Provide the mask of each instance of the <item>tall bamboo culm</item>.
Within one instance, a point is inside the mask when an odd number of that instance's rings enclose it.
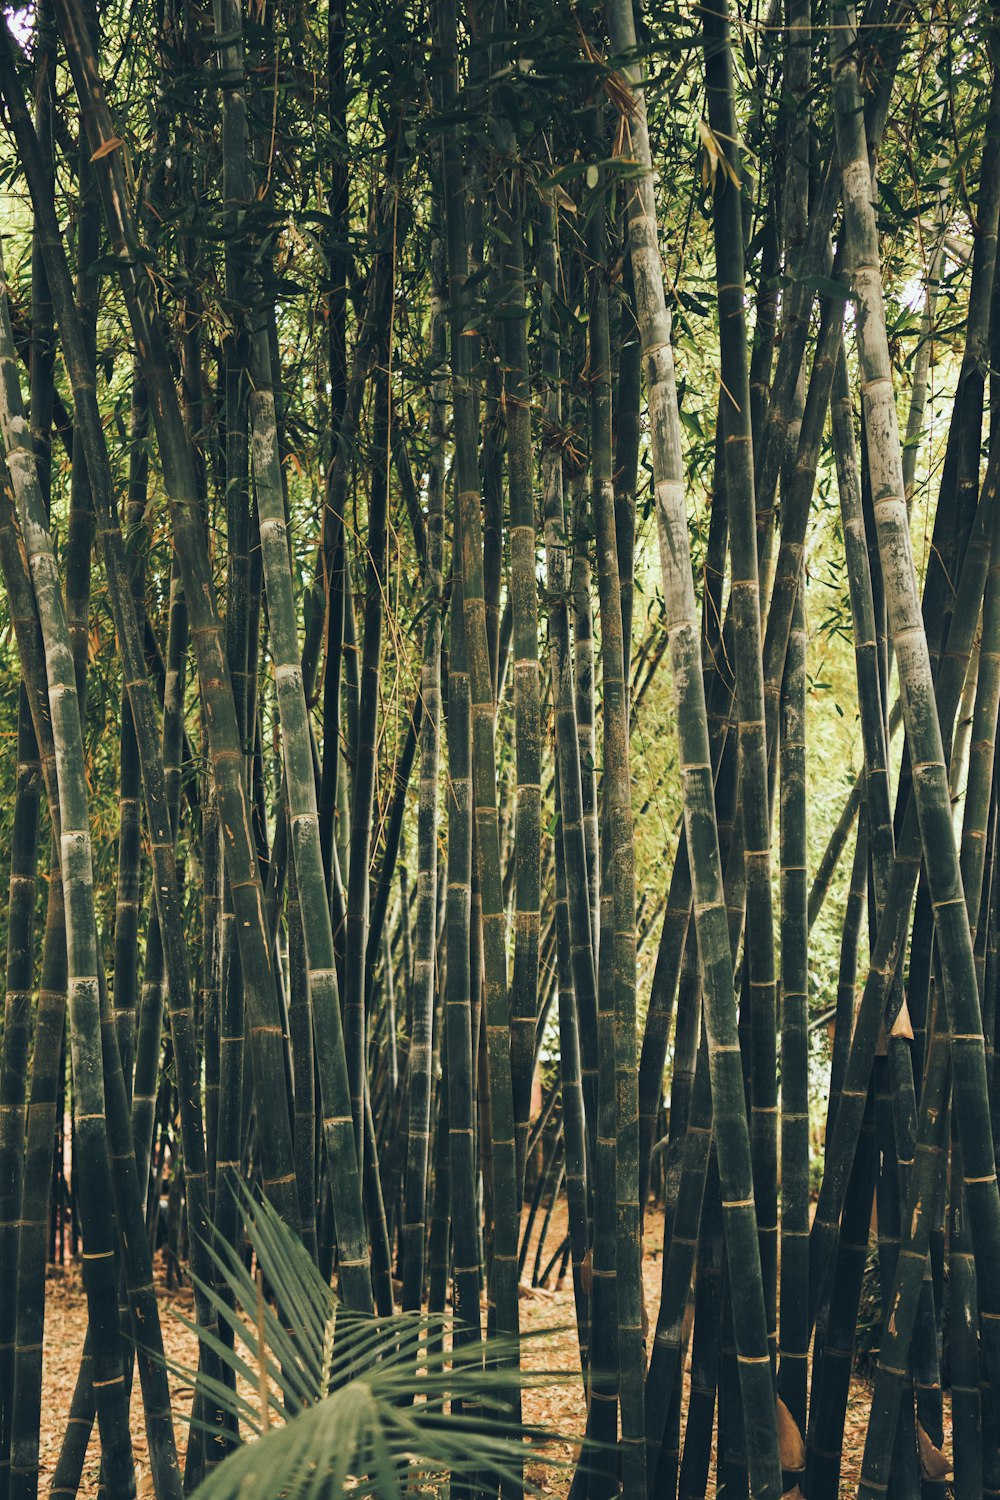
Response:
[[[444,134],[444,200],[447,251],[457,520],[463,583],[463,622],[470,688],[474,849],[479,879],[484,997],[483,1020],[489,1076],[493,1216],[489,1287],[497,1332],[516,1339],[519,1327],[517,1265],[519,1221],[508,1012],[506,939],[500,857],[494,734],[494,706],[486,627],[474,371],[470,366],[470,341],[463,336],[469,260],[461,149],[457,125]],[[434,20],[441,73],[441,106],[447,111],[452,105],[457,79],[457,32],[454,0],[438,0]],[[521,1409],[517,1391],[511,1392],[515,1414]]]
[[[730,1262],[744,1268],[733,1297],[752,1484],[761,1497],[779,1496],[782,1490],[768,1348],[767,1320],[753,1200],[749,1134],[738,1043],[728,927],[722,889],[700,646],[687,532],[678,412],[668,316],[655,225],[652,168],[640,76],[634,62],[625,65],[634,103],[630,131],[639,173],[629,196],[627,212],[649,417],[661,558],[681,758],[684,807],[710,1043],[710,1062],[724,1219]],[[629,6],[615,4],[608,8],[608,25],[617,54],[627,57],[636,49],[634,22]]]

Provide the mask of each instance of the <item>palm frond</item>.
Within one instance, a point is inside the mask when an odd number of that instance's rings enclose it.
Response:
[[[251,1439],[230,1455],[196,1492],[205,1500],[329,1500],[347,1494],[398,1500],[415,1485],[436,1491],[452,1480],[489,1473],[499,1484],[522,1473],[525,1439],[544,1444],[558,1438],[543,1428],[518,1427],[513,1435],[509,1404],[512,1348],[501,1338],[454,1345],[450,1316],[409,1312],[385,1318],[344,1309],[300,1242],[267,1202],[259,1202],[241,1185],[237,1197],[256,1264],[256,1276],[230,1244],[215,1241],[206,1248],[216,1274],[216,1286],[199,1285],[233,1342],[183,1319],[231,1376],[231,1382],[197,1376],[212,1408],[230,1415]],[[521,1383],[540,1384],[558,1377],[556,1371],[514,1376]]]

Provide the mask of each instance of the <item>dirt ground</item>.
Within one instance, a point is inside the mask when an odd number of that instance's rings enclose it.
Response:
[[[524,1392],[524,1419],[577,1440],[583,1430],[585,1411],[579,1370],[571,1279],[568,1275],[561,1289],[532,1292],[522,1286],[521,1318],[524,1331],[555,1330],[527,1348],[525,1364],[530,1368],[575,1372],[569,1378]],[[86,1330],[86,1308],[78,1269],[53,1269],[48,1278],[41,1447],[42,1494],[46,1493],[57,1460]],[[187,1289],[167,1291],[161,1265],[157,1267],[162,1322],[168,1360],[187,1369],[197,1364],[196,1340],[177,1315],[194,1316],[191,1295]],[[856,1378],[852,1386],[845,1439],[841,1496],[856,1494],[870,1397],[869,1384]],[[662,1219],[653,1215],[648,1224],[644,1270],[647,1306],[651,1326],[655,1325],[661,1273]],[[152,1495],[140,1400],[133,1400],[132,1427],[140,1496]],[[568,1471],[541,1463],[529,1463],[528,1474],[548,1495],[563,1497],[568,1485]],[[88,1500],[98,1494],[98,1450],[95,1438],[91,1444],[81,1497]],[[555,1210],[546,1241],[546,1260],[565,1234],[565,1212],[561,1205]],[[190,1410],[190,1387],[172,1377],[176,1413]],[[559,1453],[569,1465],[575,1455],[575,1442],[559,1445]],[[178,1444],[185,1444],[184,1422],[178,1422]],[[534,1250],[526,1260],[529,1274]]]

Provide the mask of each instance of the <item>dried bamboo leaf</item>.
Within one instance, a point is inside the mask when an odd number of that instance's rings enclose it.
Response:
[[[782,1467],[785,1471],[795,1471],[804,1470],[806,1459],[805,1445],[799,1427],[784,1401],[779,1396],[776,1401],[776,1409],[780,1458]]]
[[[952,1471],[952,1465],[945,1455],[932,1441],[919,1421],[917,1427],[918,1445],[922,1474],[927,1480],[938,1481],[943,1479]]]

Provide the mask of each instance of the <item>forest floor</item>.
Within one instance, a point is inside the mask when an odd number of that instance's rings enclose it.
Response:
[[[561,1288],[533,1291],[522,1283],[521,1326],[526,1333],[548,1332],[527,1347],[525,1362],[527,1368],[574,1372],[524,1392],[524,1420],[566,1435],[568,1442],[545,1450],[546,1458],[528,1464],[528,1476],[548,1495],[564,1497],[586,1414],[580,1376],[571,1278],[568,1274]],[[86,1307],[78,1267],[50,1269],[47,1287],[41,1446],[41,1494],[46,1493],[56,1464],[77,1375],[87,1322]],[[169,1362],[188,1370],[197,1364],[197,1340],[180,1319],[194,1317],[190,1289],[167,1289],[162,1258],[157,1259],[157,1276],[164,1338]],[[872,1392],[868,1382],[856,1376],[852,1383],[845,1436],[841,1496],[855,1495]],[[648,1217],[644,1266],[646,1301],[651,1329],[655,1323],[661,1280],[662,1216],[654,1214]],[[152,1496],[140,1400],[133,1400],[132,1428],[140,1497]],[[91,1443],[80,1500],[91,1500],[98,1492],[98,1445],[95,1437]],[[545,1259],[554,1252],[565,1234],[565,1207],[558,1204],[547,1234]],[[176,1414],[190,1410],[190,1388],[181,1377],[170,1376]],[[534,1245],[526,1261],[526,1279],[530,1282]],[[176,1433],[181,1447],[187,1439],[182,1422]],[[557,1467],[549,1460],[562,1457],[566,1467]]]

